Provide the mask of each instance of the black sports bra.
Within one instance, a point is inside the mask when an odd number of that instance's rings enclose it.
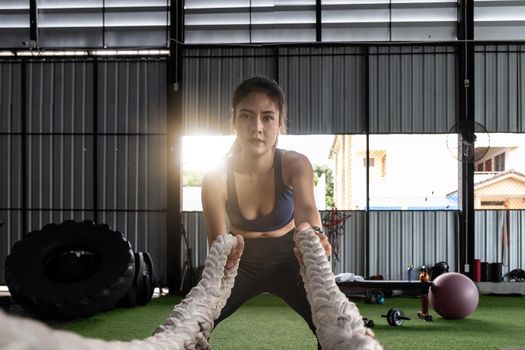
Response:
[[[284,227],[292,220],[294,213],[294,206],[293,191],[285,185],[282,179],[281,158],[281,150],[275,148],[274,157],[274,164],[275,202],[272,210],[269,214],[258,217],[253,220],[248,220],[243,217],[239,207],[237,194],[234,181],[233,166],[231,161],[228,162],[227,169],[227,195],[226,210],[231,224],[235,227],[241,230],[260,232],[266,232],[275,230]]]

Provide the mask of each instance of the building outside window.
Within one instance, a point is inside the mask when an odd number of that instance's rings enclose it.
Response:
[[[505,134],[499,134],[495,133],[490,135],[490,148],[486,155],[475,163],[474,186],[475,209],[497,210],[512,209],[525,209],[525,161],[525,140],[522,135],[509,133]]]
[[[494,171],[504,171],[505,169],[505,153],[501,153],[494,158]]]

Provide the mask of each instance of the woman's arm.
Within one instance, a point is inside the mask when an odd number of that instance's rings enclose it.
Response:
[[[213,172],[205,175],[203,179],[201,197],[205,226],[207,230],[208,242],[210,244],[221,234],[227,233],[226,210],[226,183],[225,176],[219,172]]]
[[[228,227],[226,219],[226,181],[224,173],[217,172],[208,174],[203,179],[201,199],[202,201],[204,219],[207,232],[209,246],[219,235],[228,233]],[[237,246],[229,254],[226,264],[226,268],[230,269],[237,263],[241,256],[244,246],[243,238],[240,234],[236,236],[238,242]]]
[[[296,226],[306,222],[313,226],[321,227],[322,225],[320,215],[315,203],[314,196],[314,186],[313,169],[307,157],[301,154],[294,152],[288,152],[289,155],[290,183],[293,189],[294,195],[294,219]]]
[[[312,226],[316,226],[322,229],[322,223],[319,212],[316,206],[314,196],[314,186],[313,169],[307,157],[297,152],[287,152],[289,157],[290,183],[293,188],[294,196],[294,218],[295,224],[298,229],[306,223]],[[326,236],[322,233],[316,232],[319,238],[327,256],[331,256],[331,246]],[[301,260],[300,256],[297,257]]]

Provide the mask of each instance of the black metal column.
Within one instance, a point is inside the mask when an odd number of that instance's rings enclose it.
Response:
[[[364,49],[365,53],[364,62],[364,73],[365,101],[364,107],[365,109],[365,121],[366,143],[366,154],[367,158],[366,177],[366,198],[365,221],[364,253],[365,255],[364,260],[364,268],[365,278],[369,277],[371,272],[369,271],[370,261],[370,217],[369,202],[370,196],[369,151],[370,121],[370,67],[369,69],[370,61],[369,46],[367,45]]]
[[[316,42],[322,42],[322,1],[320,0],[316,0]]]
[[[38,45],[38,36],[37,15],[37,0],[30,0],[29,3],[30,7],[29,12],[30,26],[29,36],[30,40],[29,47],[32,49],[37,47]]]
[[[167,243],[167,284],[171,294],[178,293],[181,280],[181,203],[182,149],[182,88],[184,25],[184,0],[170,0],[170,54],[168,64],[167,111],[167,158],[168,171],[167,178]]]
[[[21,66],[21,119],[22,135],[21,139],[22,163],[22,196],[21,205],[22,237],[25,237],[28,233],[29,229],[28,224],[28,217],[29,213],[28,204],[28,193],[30,185],[28,179],[28,168],[29,156],[27,144],[28,144],[28,131],[27,126],[28,116],[28,112],[31,108],[28,104],[28,97],[27,74],[28,66],[32,64],[26,60],[23,60]],[[34,49],[38,47],[37,7],[37,0],[29,0],[29,18],[30,22],[29,33],[29,43],[27,43],[29,49]]]
[[[21,81],[20,88],[21,104],[21,152],[22,156],[21,165],[21,175],[22,179],[21,194],[21,223],[22,237],[25,237],[28,233],[28,192],[29,188],[28,173],[28,161],[29,157],[27,144],[28,144],[27,128],[28,112],[28,101],[27,74],[28,64],[26,60],[22,60],[21,67]]]
[[[458,121],[461,123],[474,121],[474,47],[473,41],[474,37],[474,1],[464,0],[459,3],[458,20],[458,39],[462,42],[459,46],[458,59]],[[461,162],[460,194],[459,232],[458,241],[459,263],[458,270],[461,272],[471,276],[474,256],[475,217],[474,208],[474,164],[471,162]],[[474,130],[462,130],[462,134],[472,134]],[[469,137],[469,135],[463,135]]]
[[[98,203],[99,199],[98,194],[99,189],[98,182],[98,163],[99,159],[98,134],[99,133],[98,120],[99,105],[98,94],[99,91],[98,86],[99,64],[98,59],[95,58],[93,61],[93,170],[93,221],[96,223],[100,223],[99,216],[99,210]]]

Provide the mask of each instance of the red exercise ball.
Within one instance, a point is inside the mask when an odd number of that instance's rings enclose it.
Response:
[[[479,301],[479,292],[474,282],[466,276],[459,273],[452,272],[446,273],[439,276],[434,280],[429,292],[429,300],[434,310],[445,319],[461,319],[466,317],[473,313],[476,309]]]

